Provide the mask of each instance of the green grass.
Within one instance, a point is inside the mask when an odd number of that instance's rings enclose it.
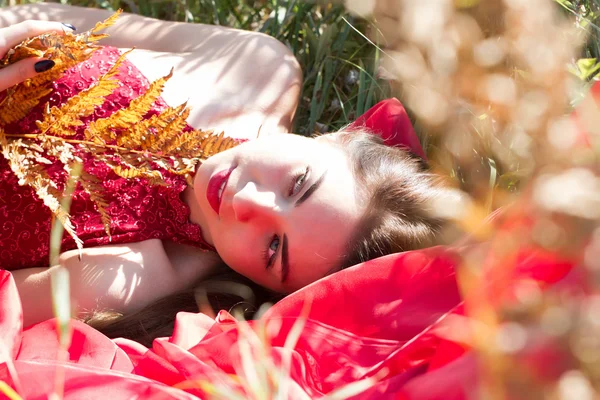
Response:
[[[298,0],[192,0],[185,1],[117,0],[100,2],[81,0],[72,0],[70,4],[98,6],[115,10],[120,7],[126,10],[161,19],[223,25],[241,29],[258,31],[271,35],[286,44],[293,52],[300,63],[304,74],[303,90],[293,132],[309,135],[315,132],[333,131],[348,124],[378,101],[390,95],[387,85],[376,79],[378,52],[360,33],[366,30],[368,22],[357,20],[346,12],[342,6]]]
[[[573,18],[578,27],[586,33],[587,37],[587,41],[580,54],[581,58],[568,67],[571,72],[590,84],[584,86],[585,89],[590,88],[597,78],[600,71],[600,0],[554,0],[563,7],[566,13]],[[573,107],[585,97],[587,90],[576,95],[572,101]]]
[[[62,0],[61,3],[114,10],[122,8],[126,11],[160,19],[220,25],[266,33],[285,43],[293,52],[301,64],[304,75],[304,84],[299,107],[293,128],[294,132],[309,135],[316,132],[334,131],[349,123],[378,101],[390,95],[387,85],[377,79],[377,67],[378,51],[359,33],[366,30],[368,22],[355,19],[345,11],[343,5],[301,0]],[[0,0],[0,7],[10,3],[29,3],[37,0]]]
[[[584,48],[582,53],[582,57],[587,58],[593,58],[600,59],[600,0],[554,0],[558,3],[563,6],[565,10],[575,18],[577,24],[588,33],[589,37],[587,44]]]
[[[362,35],[367,31],[369,22],[355,18],[345,11],[343,5],[305,0],[61,0],[62,3],[114,10],[122,8],[126,11],[160,19],[220,25],[266,33],[285,43],[293,52],[301,64],[304,74],[303,91],[293,131],[307,135],[317,132],[333,131],[351,122],[371,106],[391,94],[388,85],[377,78],[377,64],[380,54]],[[581,54],[581,58],[600,59],[600,0],[555,0],[577,19],[579,25],[589,33],[589,41]],[[595,62],[591,61],[584,66],[589,80],[598,73]],[[0,7],[10,3],[28,3],[40,0],[0,0]]]

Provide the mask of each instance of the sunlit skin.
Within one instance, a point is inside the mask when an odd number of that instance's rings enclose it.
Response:
[[[345,255],[347,244],[364,211],[357,196],[356,183],[346,155],[327,138],[312,139],[290,134],[272,136],[247,142],[235,148],[212,157],[199,168],[194,181],[194,194],[200,212],[193,216],[202,228],[204,238],[215,247],[223,261],[233,269],[263,286],[279,292],[291,292],[337,270]],[[233,169],[223,191],[218,215],[208,202],[206,193],[211,178],[220,171]]]

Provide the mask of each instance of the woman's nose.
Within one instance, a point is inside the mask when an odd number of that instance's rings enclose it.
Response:
[[[268,218],[272,217],[277,213],[276,196],[272,191],[260,191],[254,182],[248,182],[244,187],[233,196],[232,202],[232,206],[236,219],[241,222],[246,222],[253,219],[260,218]]]

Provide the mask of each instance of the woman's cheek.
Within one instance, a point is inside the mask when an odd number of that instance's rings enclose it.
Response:
[[[245,258],[249,257],[248,250],[243,246],[243,242],[241,238],[235,238],[221,237],[220,242],[221,246],[217,247],[217,251],[223,261],[230,266],[233,270],[238,270],[241,263]]]

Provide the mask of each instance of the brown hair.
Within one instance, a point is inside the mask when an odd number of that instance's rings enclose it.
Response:
[[[95,328],[110,338],[122,337],[134,340],[150,348],[154,339],[158,337],[172,336],[177,312],[189,312],[194,313],[203,312],[213,317],[216,311],[223,310],[242,315],[247,319],[251,319],[262,304],[276,302],[283,296],[258,285],[224,265],[219,271],[207,279],[194,285],[190,289],[169,295],[135,312],[126,315],[110,310],[97,310],[82,320],[86,323]]]
[[[380,137],[366,132],[343,131],[333,134],[333,139],[348,155],[359,190],[358,196],[366,203],[366,212],[361,219],[353,236],[348,245],[342,268],[358,264],[384,255],[426,247],[434,244],[446,221],[434,216],[430,207],[434,198],[441,195],[444,190],[440,183],[440,179],[427,171],[428,167],[426,161],[405,149],[387,146]]]
[[[367,210],[349,243],[341,267],[343,268],[384,255],[428,246],[432,244],[441,227],[442,221],[431,216],[427,210],[427,202],[440,193],[434,176],[426,172],[427,166],[423,160],[402,149],[385,146],[380,137],[364,132],[338,132],[328,137],[349,156],[353,172],[359,184],[359,198],[367,204]],[[176,313],[180,311],[197,312],[205,310],[208,302],[213,310],[230,310],[237,306],[249,318],[259,305],[267,301],[272,302],[282,297],[259,286],[226,267],[220,274],[192,289],[165,297],[137,312],[125,316],[112,312],[97,312],[85,321],[110,337],[127,337],[150,347],[154,338],[172,335]],[[241,290],[222,290],[227,284],[245,288],[253,296],[242,294]],[[198,296],[199,290],[207,296]]]

